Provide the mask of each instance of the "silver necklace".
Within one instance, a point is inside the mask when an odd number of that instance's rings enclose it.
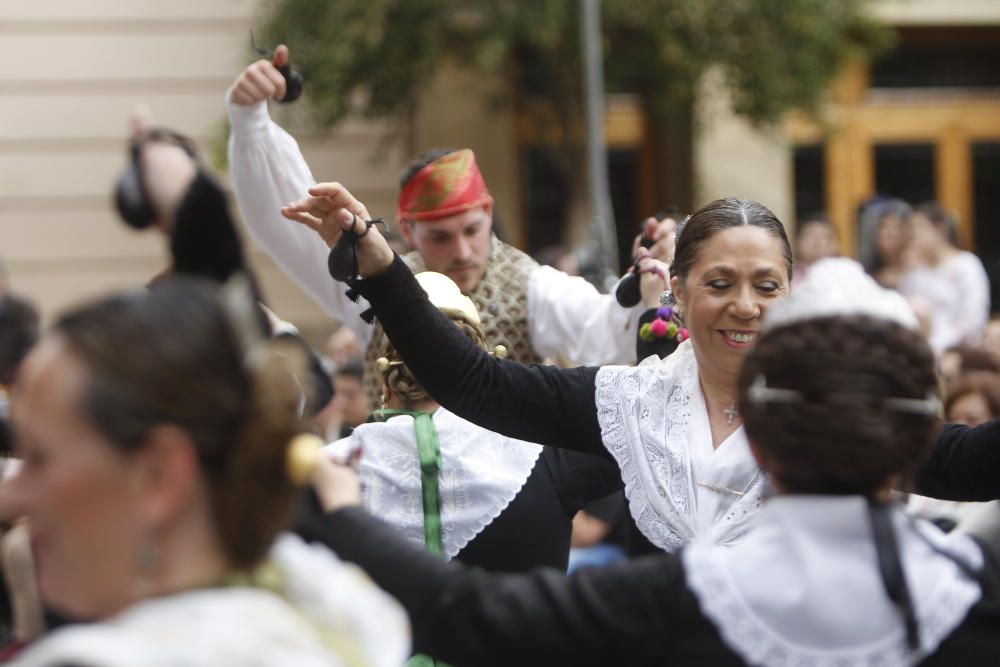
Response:
[[[726,416],[728,426],[732,426],[735,418],[739,416],[739,413],[735,405],[735,401],[732,401],[728,407],[723,410],[723,411]]]

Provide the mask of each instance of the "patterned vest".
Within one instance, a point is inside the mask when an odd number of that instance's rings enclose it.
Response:
[[[521,363],[541,363],[541,359],[533,350],[528,334],[526,289],[529,275],[538,265],[533,259],[521,251],[494,238],[485,273],[476,288],[468,295],[478,309],[486,339],[491,348],[497,345],[504,345],[508,351],[508,358]],[[373,335],[365,355],[365,383],[370,411],[378,408],[381,402],[382,378],[376,367],[377,357],[382,356],[384,335],[382,328],[376,319]],[[411,252],[401,258],[415,274],[427,269],[417,252]]]

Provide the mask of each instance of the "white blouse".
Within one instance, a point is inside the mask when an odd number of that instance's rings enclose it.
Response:
[[[621,468],[629,509],[640,531],[656,546],[670,552],[699,537],[721,545],[732,545],[747,533],[770,485],[755,463],[742,426],[717,448],[713,448],[708,413],[700,387],[692,342],[686,340],[672,355],[661,361],[645,362],[637,367],[603,367],[597,374],[596,401],[603,442]]]

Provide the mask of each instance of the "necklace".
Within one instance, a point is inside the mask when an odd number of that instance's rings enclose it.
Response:
[[[732,401],[728,407],[723,410],[723,411],[726,416],[728,426],[732,426],[735,418],[739,416],[739,412],[736,408],[734,400]]]
[[[719,485],[705,482],[697,481],[695,485],[720,493],[732,495],[739,497],[743,497],[744,493],[730,488],[723,485]]]

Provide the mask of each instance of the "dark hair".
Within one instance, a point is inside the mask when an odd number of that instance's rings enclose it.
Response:
[[[886,403],[889,398],[923,399],[937,387],[932,351],[918,333],[893,322],[865,317],[828,317],[789,324],[765,333],[747,356],[739,377],[739,403],[746,431],[768,470],[784,490],[794,493],[870,496],[895,475],[911,476],[924,457],[937,422],[933,416],[901,411]],[[768,387],[798,391],[802,400],[791,402],[750,400],[748,389],[760,377]]]
[[[364,371],[364,367],[362,361],[358,359],[350,359],[335,369],[334,374],[335,377],[348,377],[356,379],[359,383],[363,381]]]
[[[797,236],[805,228],[810,225],[819,225],[829,229],[836,237],[837,233],[837,230],[825,212],[819,211],[806,216],[798,223],[796,231]]]
[[[959,369],[961,373],[966,373],[972,371],[979,371],[1000,372],[1000,364],[989,352],[978,347],[966,344],[961,344],[945,349],[944,354],[954,353],[959,355],[960,359],[960,364]]]
[[[928,219],[933,225],[944,231],[949,241],[953,245],[958,245],[957,232],[957,221],[953,216],[936,201],[928,201],[918,205],[913,209],[913,213],[922,215]]]
[[[405,363],[390,366],[382,373],[384,384],[408,406],[431,397],[419,383]],[[452,321],[481,349],[488,350],[488,344],[482,329],[481,325],[474,325],[463,320],[452,317]],[[401,362],[402,358],[386,336],[382,336],[384,343],[379,355],[393,362]]]
[[[902,199],[894,198],[877,197],[862,207],[860,215],[861,232],[858,239],[859,245],[859,259],[869,273],[874,274],[880,271],[886,266],[886,262],[880,255],[877,247],[876,238],[883,222],[886,218],[894,217],[905,223],[912,214],[912,207]]]
[[[212,518],[225,554],[236,567],[250,567],[260,560],[287,521],[295,491],[285,472],[286,443],[302,429],[297,415],[299,393],[282,355],[255,353],[254,371],[247,367],[237,333],[217,299],[215,286],[182,278],[170,278],[147,291],[114,296],[66,313],[54,324],[54,331],[87,368],[89,377],[80,399],[82,411],[92,424],[123,452],[140,449],[151,429],[164,423],[182,428],[193,440],[210,495]]]
[[[992,419],[1000,415],[1000,377],[995,372],[983,371],[974,371],[960,375],[948,388],[947,395],[944,405],[944,410],[946,418],[954,403],[964,396],[971,394],[979,394],[984,398],[990,410]]]
[[[793,260],[791,247],[783,225],[771,211],[761,204],[754,201],[734,198],[726,198],[713,201],[694,212],[678,229],[674,260],[670,269],[671,275],[684,282],[706,243],[718,232],[734,227],[753,226],[763,228],[779,241],[789,280],[791,279]]]
[[[422,152],[412,159],[403,169],[400,174],[399,185],[401,191],[419,171],[436,160],[458,150],[451,148],[436,148]]]
[[[39,317],[35,308],[28,302],[11,295],[0,298],[0,384],[7,384],[11,382],[18,367],[38,338],[39,334]]]

